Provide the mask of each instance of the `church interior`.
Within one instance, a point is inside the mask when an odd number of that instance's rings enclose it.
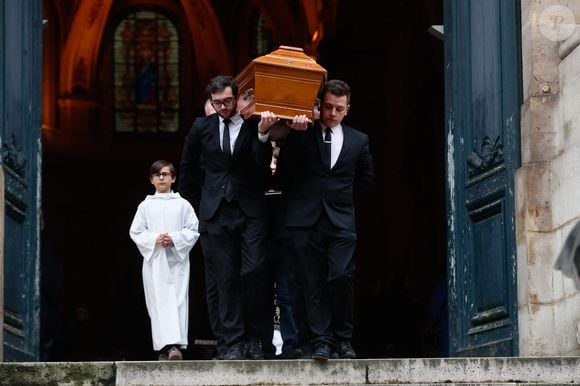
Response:
[[[431,25],[443,25],[443,1],[421,0],[392,0],[381,4],[382,11],[364,2],[344,0],[43,0],[42,139],[41,205],[44,224],[41,240],[61,263],[62,287],[59,295],[58,330],[48,360],[154,360],[141,278],[142,258],[127,233],[137,205],[152,190],[146,174],[152,161],[165,158],[178,166],[183,141],[195,117],[204,115],[205,86],[210,78],[219,74],[236,75],[252,60],[284,45],[301,48],[327,71],[328,78],[344,79],[352,88],[351,108],[344,122],[368,134],[375,167],[375,185],[372,191],[357,197],[358,240],[355,285],[356,302],[354,346],[361,358],[445,356],[445,329],[439,327],[445,318],[446,260],[445,147],[443,41],[427,31]],[[209,359],[208,349],[193,342],[212,339],[204,301],[203,264],[199,243],[191,254],[189,347],[184,359]],[[41,271],[41,281],[52,273]]]

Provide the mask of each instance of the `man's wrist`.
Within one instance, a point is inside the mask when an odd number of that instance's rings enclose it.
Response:
[[[264,143],[268,141],[269,139],[269,130],[264,133],[262,133],[259,129],[258,131],[258,137],[259,141]]]

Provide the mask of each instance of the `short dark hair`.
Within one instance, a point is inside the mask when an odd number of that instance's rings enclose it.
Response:
[[[236,80],[231,76],[219,75],[212,78],[209,82],[207,86],[206,90],[210,99],[211,99],[211,94],[225,90],[227,87],[231,87],[232,91],[234,97],[237,97],[238,93],[238,85]]]
[[[149,176],[151,176],[160,172],[162,168],[168,166],[173,177],[176,174],[174,166],[171,162],[164,160],[156,160],[150,167],[149,172]]]
[[[338,97],[347,95],[347,103],[350,104],[350,89],[349,85],[345,82],[341,80],[337,79],[332,79],[334,80],[329,80],[325,82],[323,87],[320,93],[320,100],[323,100],[324,95],[328,92]]]

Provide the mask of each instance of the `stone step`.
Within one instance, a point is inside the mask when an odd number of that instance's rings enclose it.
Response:
[[[580,379],[580,357],[527,357],[523,358],[451,358],[330,360],[324,364],[309,360],[235,361],[213,361],[73,362],[0,363],[0,385],[33,385],[158,386],[178,386],[212,385],[219,386],[248,385],[395,385],[462,385],[561,385],[578,383]]]

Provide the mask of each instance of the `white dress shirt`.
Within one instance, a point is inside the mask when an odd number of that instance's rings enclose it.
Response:
[[[331,160],[330,167],[333,168],[337,160],[341,151],[344,139],[342,127],[340,124],[331,129]],[[327,128],[321,123],[321,134],[324,142],[325,129]]]
[[[236,140],[239,134],[242,125],[244,121],[239,112],[233,116],[229,118],[230,122],[228,126],[230,135],[230,153],[233,154]],[[220,131],[220,147],[223,143],[224,125],[223,121],[225,119],[220,116],[219,133]]]

